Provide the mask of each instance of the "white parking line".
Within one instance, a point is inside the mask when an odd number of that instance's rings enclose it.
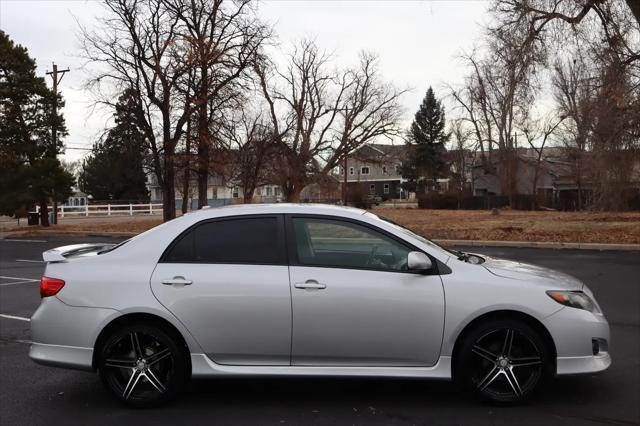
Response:
[[[17,281],[6,283],[0,283],[0,287],[21,284],[39,282],[37,281],[41,281],[37,279],[33,279],[22,277],[0,276],[0,279],[13,280],[17,280]]]
[[[28,318],[17,316],[2,314],[0,314],[0,317],[10,319],[18,320],[23,321],[30,322],[30,319]]]
[[[4,276],[0,276],[0,279],[10,279],[24,281],[39,281],[38,279],[34,279],[23,277]]]
[[[44,240],[31,240],[13,239],[0,239],[0,241],[5,242],[21,242],[40,243],[45,243],[48,241]]]
[[[0,287],[15,285],[22,284],[31,283],[35,283],[39,281],[37,280],[29,280],[27,281],[22,281],[6,283],[0,283]]]

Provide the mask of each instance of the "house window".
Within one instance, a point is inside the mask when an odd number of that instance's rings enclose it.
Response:
[[[396,174],[400,174],[400,167],[399,165],[395,165],[395,172]]]
[[[385,166],[383,166],[382,169],[383,174],[386,174],[387,172],[387,167]]]
[[[369,173],[369,167],[362,167],[361,170],[361,174],[364,175],[368,175]]]
[[[266,194],[267,196],[271,196],[272,194],[272,188],[270,187],[266,187]]]
[[[352,175],[354,174],[354,169],[355,168],[351,167],[349,169],[349,174]]]
[[[369,190],[369,191],[371,194],[375,194],[375,184],[371,184]]]
[[[234,187],[232,191],[232,198],[239,198],[239,189],[238,187]]]
[[[389,194],[390,189],[390,185],[388,184],[384,184],[383,189],[383,193],[385,194]]]
[[[274,189],[274,195],[277,197],[281,195],[280,188],[281,187],[276,186]]]

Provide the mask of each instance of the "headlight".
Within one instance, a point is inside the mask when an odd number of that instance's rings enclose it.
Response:
[[[581,291],[547,291],[546,293],[555,301],[563,305],[575,308],[586,310],[593,313],[601,313],[600,309],[593,299],[585,293]]]

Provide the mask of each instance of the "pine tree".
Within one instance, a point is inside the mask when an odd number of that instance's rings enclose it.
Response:
[[[126,91],[118,100],[114,117],[115,125],[107,134],[105,139],[95,144],[91,154],[83,163],[79,181],[82,190],[97,200],[133,200],[140,201],[149,199],[149,194],[146,185],[146,175],[144,169],[144,158],[146,139],[138,124],[137,116],[138,106],[135,94],[131,91]]]
[[[436,180],[446,174],[446,165],[444,157],[446,151],[445,145],[450,135],[445,131],[446,123],[444,107],[436,97],[430,86],[418,110],[408,133],[408,157],[402,168],[403,176],[407,181],[404,188],[413,191],[424,191],[430,187],[435,187]]]
[[[74,183],[74,177],[63,169],[57,157],[63,150],[62,138],[67,134],[62,114],[54,112],[53,105],[56,100],[59,107],[64,106],[61,97],[48,88],[42,77],[37,77],[35,61],[29,56],[26,48],[15,44],[4,32],[0,30],[0,164],[0,213],[12,215],[20,208],[32,207],[34,203],[40,204],[42,225],[48,226],[47,204],[52,198],[62,201],[72,194],[71,188]],[[52,139],[51,130],[52,126],[56,127],[59,136],[55,144]]]

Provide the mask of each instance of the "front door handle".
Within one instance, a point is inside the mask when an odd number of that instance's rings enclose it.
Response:
[[[176,276],[172,279],[162,280],[162,284],[167,285],[174,285],[178,286],[191,285],[193,281],[185,279],[183,276]]]
[[[318,282],[315,280],[308,280],[303,283],[296,283],[294,284],[295,288],[302,289],[325,289],[327,285]]]

